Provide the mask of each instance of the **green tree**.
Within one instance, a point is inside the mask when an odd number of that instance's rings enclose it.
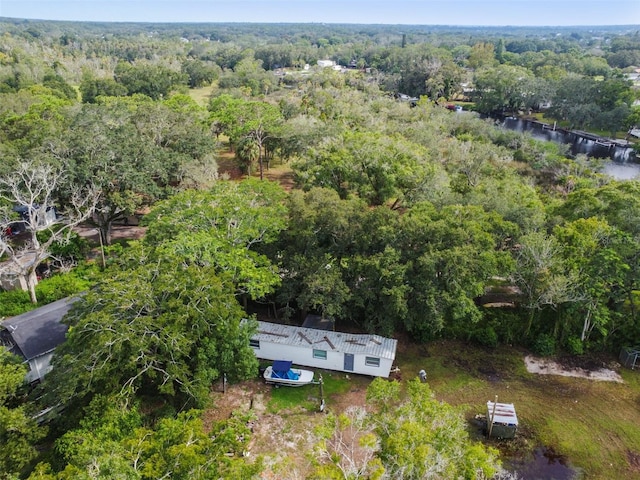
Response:
[[[210,432],[205,431],[200,412],[192,409],[173,416],[164,416],[152,424],[141,415],[139,407],[133,406],[128,407],[114,397],[97,397],[86,410],[79,427],[67,432],[55,441],[55,453],[60,471],[54,472],[50,464],[40,464],[30,476],[30,480],[104,479],[121,478],[147,480],[162,478],[206,480],[212,478],[255,478],[261,468],[261,460],[246,462],[242,455],[250,439],[247,415],[235,415],[227,420],[215,422]]]
[[[141,63],[130,64],[121,61],[116,67],[114,73],[114,78],[117,82],[126,87],[129,95],[142,94],[156,100],[168,96],[168,94],[178,86],[187,84],[187,75],[176,71],[166,66],[157,64]]]
[[[400,401],[398,388],[389,388],[384,380],[378,379],[374,380],[367,390],[367,400],[377,411],[372,414],[375,430],[380,442],[379,457],[387,475],[392,478],[415,479],[442,478],[461,478],[466,479],[489,478],[501,470],[497,451],[470,440],[466,428],[466,423],[461,412],[447,404],[436,400],[428,385],[416,379],[409,381],[407,385],[407,398]]]
[[[522,293],[522,306],[529,312],[528,319],[524,333],[525,337],[529,336],[537,315],[545,309],[551,309],[555,311],[564,303],[574,301],[579,298],[579,294],[576,290],[576,281],[575,272],[569,272],[566,267],[561,248],[556,237],[540,232],[533,232],[519,238],[515,256],[516,265],[512,278]]]
[[[52,404],[82,404],[97,394],[118,395],[129,398],[138,393],[158,396],[176,404],[206,404],[211,383],[225,373],[232,379],[252,377],[257,366],[255,356],[249,346],[252,324],[241,320],[246,316],[234,296],[233,287],[219,279],[211,267],[181,265],[179,257],[153,257],[145,248],[139,247],[127,253],[113,275],[80,300],[66,319],[70,327],[67,341],[56,350],[52,371],[46,379],[45,387]]]
[[[99,96],[123,96],[127,95],[127,88],[123,85],[110,78],[96,78],[88,73],[84,73],[79,88],[81,96],[83,102],[88,103],[96,103]]]
[[[579,298],[570,305],[570,314],[568,320],[573,320],[580,330],[580,337],[582,341],[588,340],[593,330],[597,330],[600,335],[606,338],[609,330],[608,326],[615,311],[614,306],[622,301],[619,288],[625,283],[625,276],[630,267],[624,260],[622,253],[628,240],[619,230],[611,226],[604,220],[593,217],[586,219],[580,219],[558,227],[554,231],[563,247],[563,254],[569,270],[575,272]],[[553,331],[556,335],[560,327],[567,329],[565,325],[556,325]]]
[[[176,256],[183,264],[213,267],[219,276],[230,281],[235,286],[236,294],[257,299],[271,292],[281,282],[276,268],[259,249],[274,241],[281,230],[286,227],[286,208],[283,203],[285,193],[280,186],[272,182],[248,179],[242,182],[218,181],[210,191],[185,191],[157,204],[144,221],[149,225],[144,243],[170,256]]]
[[[209,65],[200,60],[194,59],[188,59],[183,61],[181,67],[181,73],[188,75],[188,83],[191,88],[203,87],[211,84],[211,82],[219,77],[221,73],[221,69],[216,65]]]
[[[64,110],[70,105],[71,101],[56,95],[50,88],[36,85],[29,88],[13,94],[3,94],[0,109],[0,147],[5,157],[4,165],[13,167],[20,160],[39,157],[43,155],[43,146],[48,144],[52,138],[57,138],[62,135],[65,123]]]
[[[257,101],[249,101],[233,98],[225,95],[212,100],[209,106],[212,121],[219,122],[223,131],[229,136],[231,144],[237,146],[244,139],[251,139],[258,146],[258,159],[260,179],[263,179],[263,170],[264,148],[266,140],[271,137],[277,136],[284,118],[278,107],[269,103]]]
[[[56,153],[67,160],[72,184],[82,185],[91,182],[99,189],[100,196],[93,220],[100,230],[103,242],[109,246],[114,222],[127,217],[171,192],[173,186],[184,180],[188,183],[196,181],[188,177],[197,172],[204,183],[212,179],[204,175],[215,163],[214,156],[215,143],[198,119],[198,111],[179,99],[170,99],[160,104],[151,102],[147,97],[118,99],[112,97],[98,104],[85,104],[70,113],[69,128],[65,137],[57,140]]]
[[[493,276],[503,276],[509,273],[512,267],[511,258],[507,251],[501,250],[505,240],[515,232],[513,223],[505,222],[498,214],[485,212],[481,207],[453,205],[438,210],[431,204],[425,202],[415,206],[401,218],[400,226],[402,234],[398,249],[404,253],[403,262],[410,265],[407,271],[406,280],[411,289],[408,298],[408,313],[405,323],[406,329],[420,339],[434,338],[445,329],[452,336],[468,336],[470,324],[478,322],[483,316],[474,299],[483,293],[485,287]]]
[[[391,336],[396,329],[401,326],[408,313],[408,298],[410,290],[406,277],[409,266],[401,261],[402,256],[400,252],[391,246],[387,246],[382,252],[376,253],[355,255],[348,260],[347,277],[351,292],[348,308],[350,318],[360,319],[367,331],[383,335]]]
[[[272,255],[279,259],[283,285],[278,291],[277,299],[290,312],[299,309],[314,309],[330,315],[340,316],[345,315],[351,293],[350,288],[347,284],[345,271],[349,268],[350,257],[360,248],[367,248],[368,242],[364,237],[374,234],[365,230],[366,206],[360,199],[341,200],[335,191],[327,189],[313,188],[309,192],[293,191],[288,199],[289,222],[287,230],[283,231]]]
[[[467,61],[469,67],[475,70],[483,68],[489,68],[494,66],[496,62],[495,48],[493,44],[481,42],[473,45]]]
[[[236,148],[236,158],[240,166],[241,171],[249,176],[252,174],[254,165],[258,160],[260,156],[260,149],[257,143],[251,138],[247,138],[241,139]]]
[[[62,98],[70,100],[77,100],[77,94],[73,87],[66,82],[62,76],[53,72],[45,74],[42,83],[43,85],[50,88]]]
[[[525,68],[506,64],[493,68],[488,68],[477,71],[474,80],[475,89],[474,94],[477,109],[483,113],[502,112],[516,112],[520,109],[527,108],[532,108],[542,103],[546,92],[544,80],[536,79],[532,72]]]
[[[424,159],[428,156],[423,148],[399,136],[392,136],[369,132],[345,133],[342,137],[324,144],[307,157],[294,165],[297,181],[306,189],[316,186],[332,188],[344,198],[351,194],[357,194],[371,205],[376,206],[390,202],[391,208],[399,208],[409,205],[431,187],[435,174],[435,167]]]
[[[27,369],[20,359],[12,354],[4,347],[0,345],[0,442],[3,446],[0,450],[0,478],[8,480],[17,478],[23,471],[38,455],[36,445],[46,434],[46,429],[38,426],[20,400],[21,395],[20,390],[24,382]]]

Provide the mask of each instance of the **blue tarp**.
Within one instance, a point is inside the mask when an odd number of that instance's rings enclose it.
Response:
[[[292,361],[274,361],[272,368],[271,378],[277,378],[294,380],[298,380],[299,375],[291,370]]]

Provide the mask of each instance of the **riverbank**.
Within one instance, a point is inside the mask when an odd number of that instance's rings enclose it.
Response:
[[[609,158],[617,164],[624,164],[629,163],[640,164],[640,158],[634,149],[634,143],[625,139],[614,139],[579,130],[571,130],[560,127],[555,123],[551,124],[543,122],[538,119],[525,116],[520,117],[510,116],[499,116],[494,118],[500,122],[503,128],[529,134],[536,139],[568,145],[571,155],[583,154],[593,158]]]
[[[598,144],[609,148],[615,146],[626,148],[633,148],[635,142],[625,139],[611,138],[580,130],[572,130],[561,127],[557,125],[557,122],[550,123],[546,123],[540,120],[536,117],[528,116],[522,116],[521,119],[529,121],[540,126],[540,128],[544,130],[559,131],[567,134],[571,134],[594,141]]]

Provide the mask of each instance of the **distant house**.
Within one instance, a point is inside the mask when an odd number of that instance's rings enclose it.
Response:
[[[51,361],[55,348],[64,342],[68,327],[60,321],[67,314],[73,304],[80,297],[68,297],[23,314],[15,316],[0,322],[0,344],[13,353],[23,358],[29,369],[26,379],[29,383],[39,381],[51,370]]]
[[[331,60],[318,60],[317,63],[317,65],[321,68],[333,67],[336,66],[336,62]]]
[[[250,344],[258,358],[269,360],[288,360],[297,365],[383,377],[388,377],[396,356],[397,340],[375,335],[346,333],[262,322],[258,322],[258,332],[250,339]]]
[[[24,225],[24,231],[28,225],[35,221],[36,224],[42,226],[47,226],[53,224],[58,218],[58,213],[56,208],[52,206],[42,209],[38,204],[30,206],[23,205],[15,206],[13,209],[19,216]],[[32,213],[35,217],[33,220],[31,217]]]
[[[28,252],[20,256],[0,263],[0,288],[7,291],[18,289],[26,291],[28,290],[28,276],[24,274],[25,270],[36,260],[37,255],[32,252]],[[32,272],[33,278],[33,282],[37,284],[37,278],[34,271]]]

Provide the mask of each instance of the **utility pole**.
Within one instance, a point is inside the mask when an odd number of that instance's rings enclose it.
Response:
[[[496,406],[497,406],[498,396],[496,395],[492,410],[492,412],[490,418],[490,422],[489,426],[488,435],[489,439],[491,437],[492,429],[494,421]]]

